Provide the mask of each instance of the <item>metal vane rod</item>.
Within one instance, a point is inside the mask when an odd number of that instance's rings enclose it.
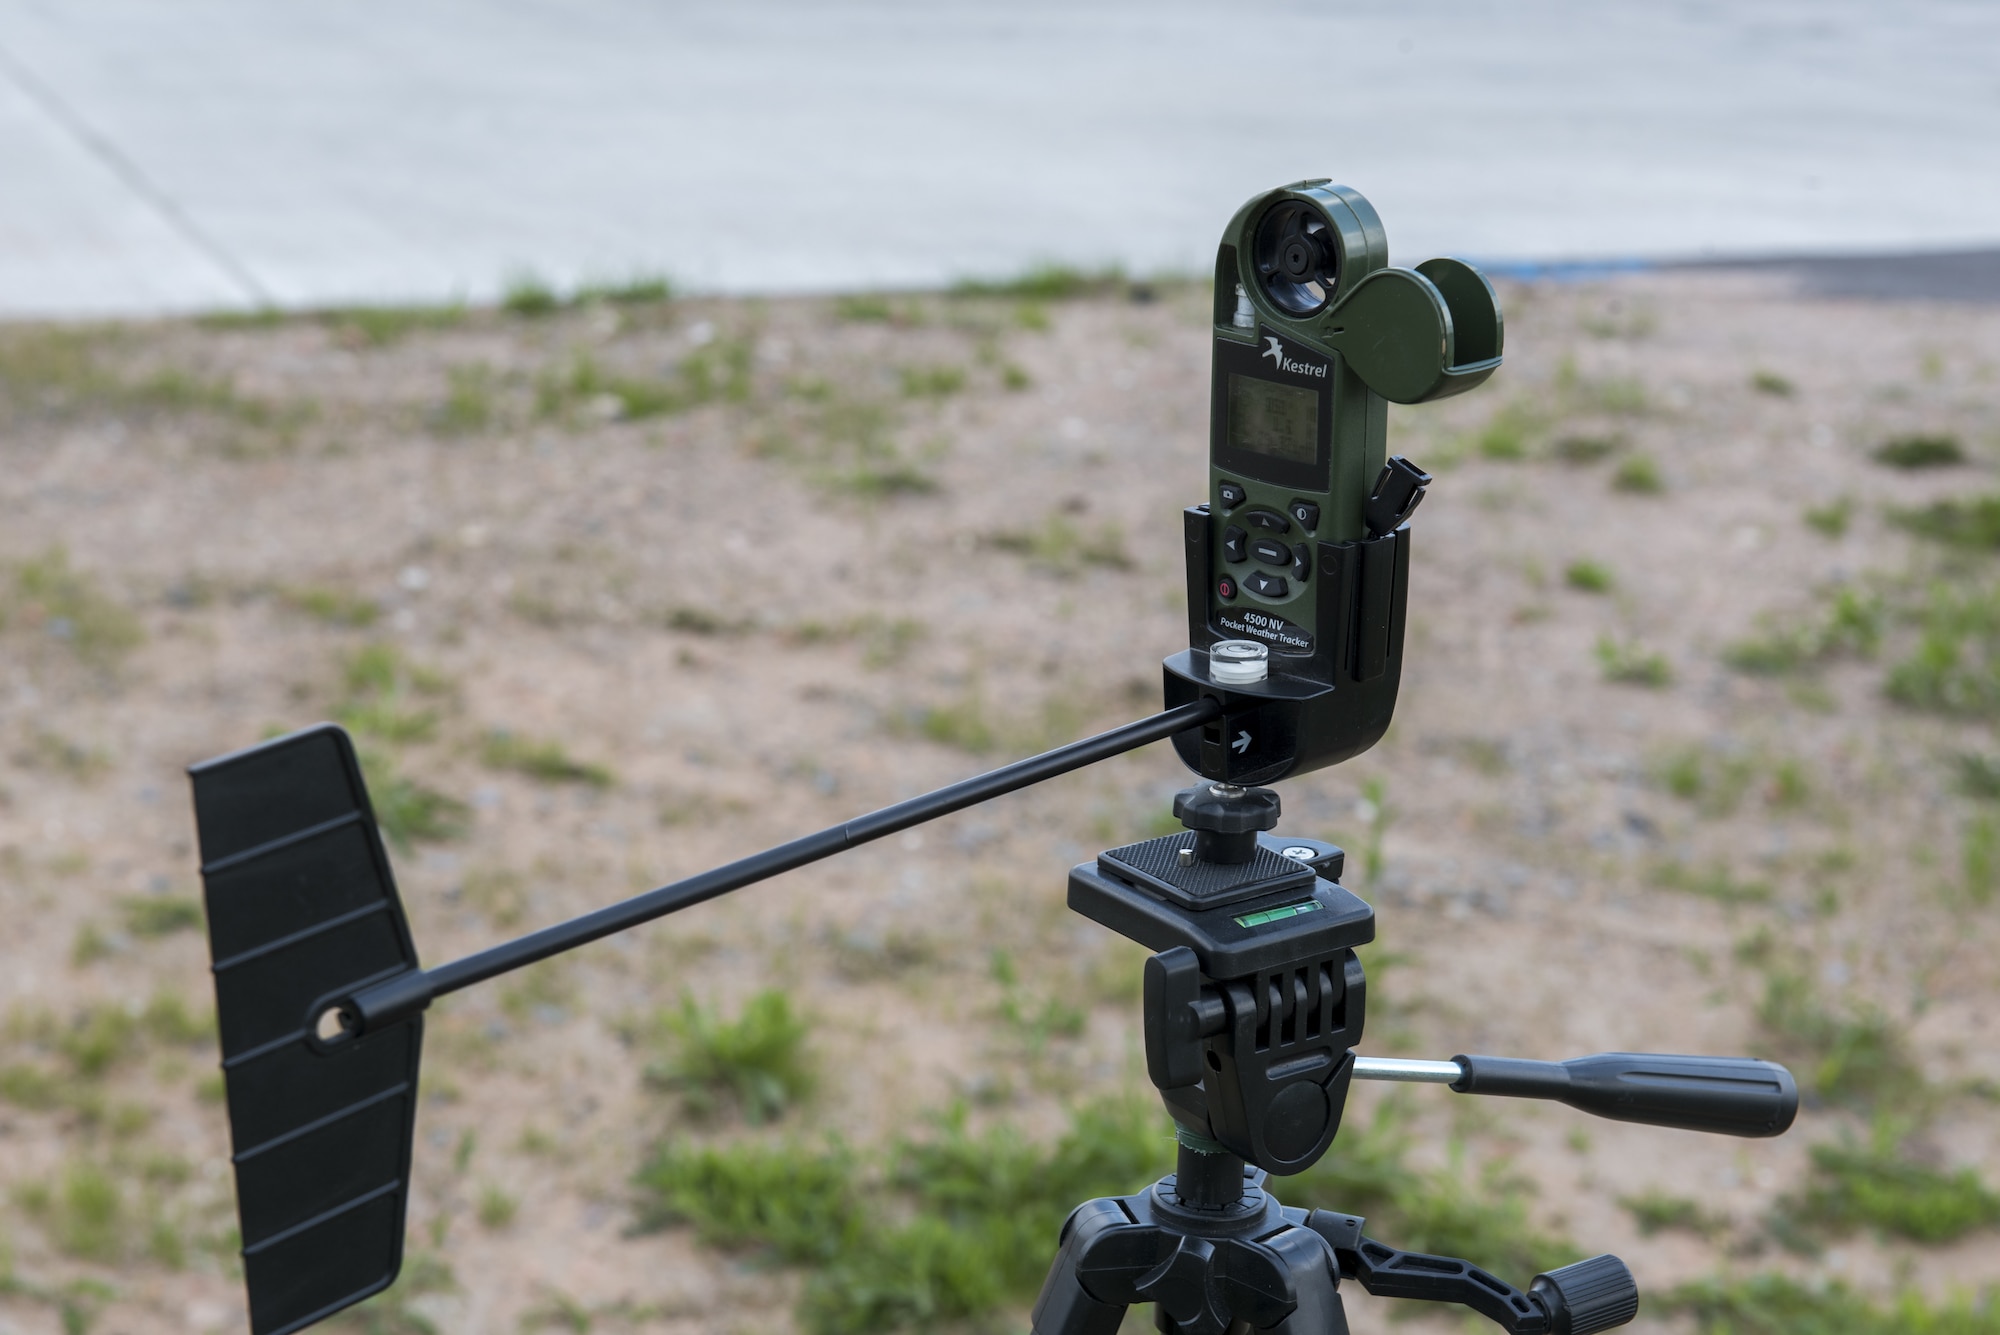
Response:
[[[423,1008],[432,999],[911,827],[1172,736],[1219,718],[1221,705],[1204,698],[896,804],[429,970],[407,972],[356,994],[343,1008],[359,1033],[370,1032]]]
[[[1415,1059],[1356,1057],[1353,1073],[1355,1079],[1415,1083],[1453,1084],[1463,1078],[1464,1070],[1457,1062]]]

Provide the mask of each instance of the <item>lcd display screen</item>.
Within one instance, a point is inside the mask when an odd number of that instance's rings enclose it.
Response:
[[[1227,442],[1231,449],[1304,464],[1312,464],[1317,456],[1319,390],[1298,388],[1257,377],[1231,373],[1228,382]]]

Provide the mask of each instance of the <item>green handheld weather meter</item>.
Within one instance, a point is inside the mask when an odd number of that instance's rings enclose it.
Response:
[[[1237,211],[1219,246],[1215,283],[1209,501],[1186,512],[1190,651],[1167,662],[1168,703],[1230,696],[1232,718],[1175,743],[1185,762],[1208,778],[1252,785],[1339,762],[1371,746],[1388,724],[1399,679],[1409,539],[1405,522],[1431,479],[1408,461],[1387,456],[1387,405],[1446,398],[1482,384],[1501,363],[1502,321],[1495,293],[1479,271],[1456,259],[1433,259],[1412,269],[1391,268],[1381,219],[1358,192],[1324,181],[1306,181],[1262,194]]]

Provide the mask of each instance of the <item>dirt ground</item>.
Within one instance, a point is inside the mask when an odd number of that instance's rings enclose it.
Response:
[[[185,765],[344,711],[382,768],[446,827],[393,852],[421,955],[432,964],[1158,707],[1159,660],[1185,645],[1178,511],[1204,491],[1208,355],[1204,290],[1117,287],[1054,300],[1028,293],[759,302],[591,302],[550,311],[0,330],[0,999],[9,1016],[0,1103],[1,1331],[243,1331],[226,1132],[201,1019],[209,1003]],[[1701,1278],[1768,1271],[1938,1299],[2000,1280],[1992,1227],[1929,1246],[1865,1228],[1810,1251],[1780,1246],[1768,1221],[1809,1179],[1809,1148],[1890,1129],[1914,1161],[2000,1183],[2000,904],[1992,903],[1990,801],[1965,785],[1995,748],[1990,706],[1932,710],[1884,694],[1914,644],[1927,581],[1990,590],[1993,571],[1894,522],[1900,511],[1989,489],[2000,454],[2000,307],[1809,301],[1759,276],[1683,274],[1504,288],[1508,366],[1478,395],[1391,413],[1392,446],[1439,474],[1416,522],[1408,664],[1395,728],[1369,755],[1281,786],[1288,830],[1336,839],[1378,917],[1367,1053],[1753,1052],[1792,1059],[1815,1093],[1789,1136],[1750,1142],[1598,1122],[1561,1107],[1406,1094],[1419,1165],[1502,1165],[1537,1226],[1626,1258],[1649,1295]],[[1185,771],[1158,745],[587,948],[560,965],[443,1000],[430,1013],[411,1245],[455,1280],[407,1307],[438,1330],[791,1331],[796,1275],[698,1245],[687,1230],[633,1234],[632,1175],[663,1133],[728,1140],[645,1080],[647,1018],[692,993],[730,1013],[775,986],[808,1016],[819,1091],[785,1126],[875,1145],[953,1102],[1047,1138],[1079,1099],[1145,1087],[1135,1008],[1140,952],[1063,909],[1066,868],[1160,825]],[[1893,469],[1871,452],[1906,436],[1955,437],[1964,463]],[[1879,600],[1878,636],[1811,635],[1843,594]],[[1643,1232],[1630,1199],[1698,1198],[1701,1223]],[[1052,1034],[1010,1020],[1054,998],[1083,1016]],[[1356,1330],[1385,1331],[1389,1305],[1348,1289]],[[562,753],[540,767],[493,743],[494,730]],[[1692,1330],[1691,1318],[1646,1309],[1636,1330]],[[1348,1117],[1362,1123],[1390,1093],[1358,1087]]]

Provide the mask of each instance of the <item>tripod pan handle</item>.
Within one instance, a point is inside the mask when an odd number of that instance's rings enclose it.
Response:
[[[1763,1060],[1662,1054],[1604,1053],[1558,1063],[1500,1057],[1459,1055],[1453,1059],[1464,1074],[1450,1086],[1457,1092],[1551,1099],[1608,1119],[1747,1137],[1772,1137],[1790,1128],[1797,1111],[1799,1092],[1787,1068]]]

